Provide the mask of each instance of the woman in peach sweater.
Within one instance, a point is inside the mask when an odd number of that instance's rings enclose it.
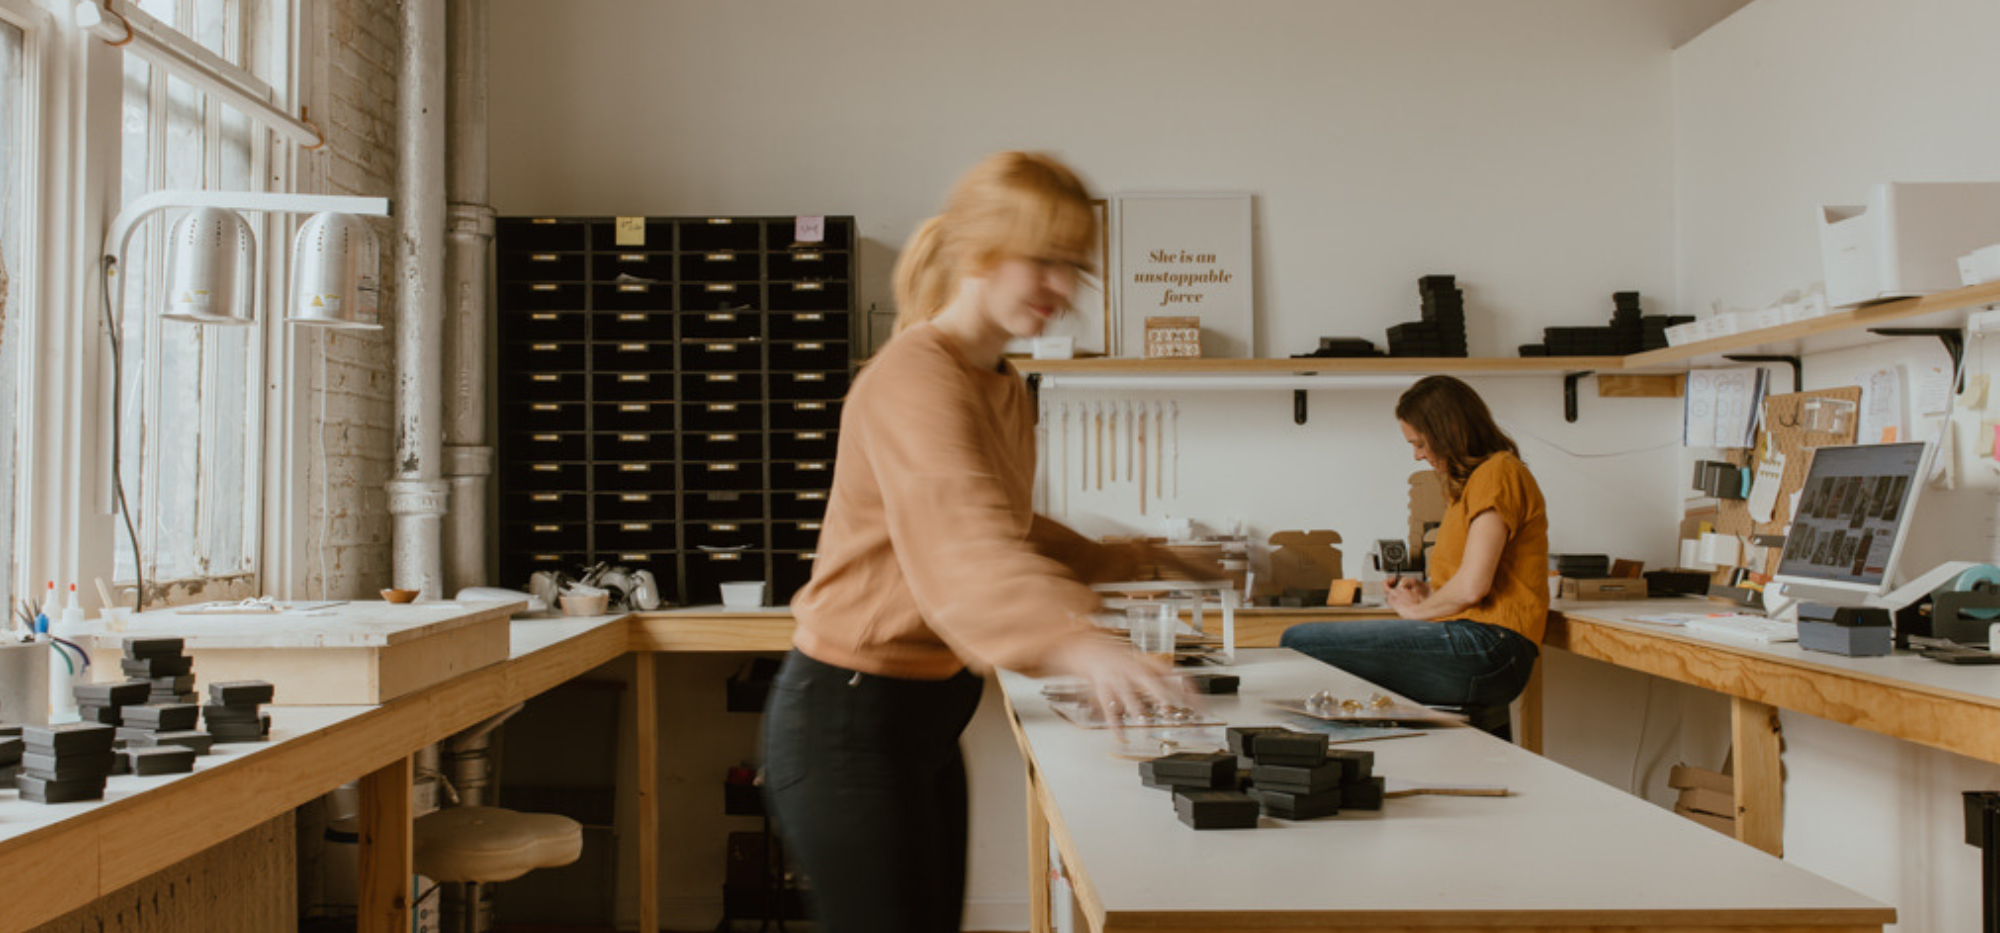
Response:
[[[765,788],[779,831],[810,881],[817,928],[834,933],[958,930],[966,862],[966,780],[958,740],[983,694],[980,673],[992,668],[1084,677],[1107,709],[1187,702],[1161,672],[1089,622],[1100,601],[1087,582],[1129,577],[1145,554],[1100,546],[1033,512],[1034,414],[1026,388],[1001,362],[1007,340],[1038,335],[1067,305],[1098,229],[1085,188],[1072,172],[1048,156],[1007,151],[984,159],[955,186],[942,214],[922,224],[896,265],[897,333],[866,366],[845,402],[832,488],[811,581],[794,597],[795,645],[776,680],[765,724]]]

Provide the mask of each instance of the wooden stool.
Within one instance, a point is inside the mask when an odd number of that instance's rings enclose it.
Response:
[[[575,821],[559,815],[522,813],[497,807],[471,806],[443,809],[419,818],[414,825],[414,865],[418,872],[438,883],[462,883],[466,885],[464,928],[469,933],[475,928],[480,885],[510,880],[538,868],[563,866],[575,862],[582,852],[581,826]]]

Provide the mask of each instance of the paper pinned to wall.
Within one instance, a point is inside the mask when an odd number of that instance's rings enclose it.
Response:
[[[1767,449],[1764,456],[1760,458],[1755,474],[1752,488],[1747,500],[1747,505],[1752,518],[1759,523],[1771,522],[1775,507],[1783,485],[1785,458],[1783,453],[1774,449]]]
[[[1760,367],[1751,366],[1720,369],[1694,370],[1689,371],[1684,407],[1684,446],[1727,448],[1745,448],[1753,445],[1758,417],[1767,389],[1766,372]]]
[[[1863,390],[1856,438],[1858,443],[1892,443],[1904,437],[1903,413],[1900,372],[1896,366],[1872,370],[1857,377],[1856,382]]]

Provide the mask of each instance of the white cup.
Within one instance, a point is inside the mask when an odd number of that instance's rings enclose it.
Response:
[[[1131,640],[1134,646],[1142,655],[1164,667],[1171,667],[1173,663],[1178,615],[1171,604],[1164,602],[1135,604],[1127,607],[1126,616]]]
[[[722,603],[725,607],[741,609],[757,608],[763,606],[765,595],[765,585],[763,581],[742,581],[720,583]]]

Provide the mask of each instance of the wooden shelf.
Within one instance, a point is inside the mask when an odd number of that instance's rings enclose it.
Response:
[[[1063,374],[1117,376],[1187,375],[1192,376],[1263,375],[1421,375],[1447,373],[1503,375],[1514,374],[1560,374],[1588,370],[1619,369],[1623,362],[1621,357],[1416,358],[1410,357],[1362,357],[1354,358],[1313,358],[1160,360],[1109,358],[1054,360],[1012,359],[1009,364],[1021,375]]]
[[[1700,360],[1714,360],[1725,354],[1762,352],[1795,355],[1857,346],[1885,338],[1868,333],[1869,328],[1889,326],[1910,327],[1962,328],[1967,310],[2000,302],[2000,282],[1992,282],[1929,295],[1847,309],[1817,318],[1632,355],[1623,359],[1624,370],[1684,369]]]

